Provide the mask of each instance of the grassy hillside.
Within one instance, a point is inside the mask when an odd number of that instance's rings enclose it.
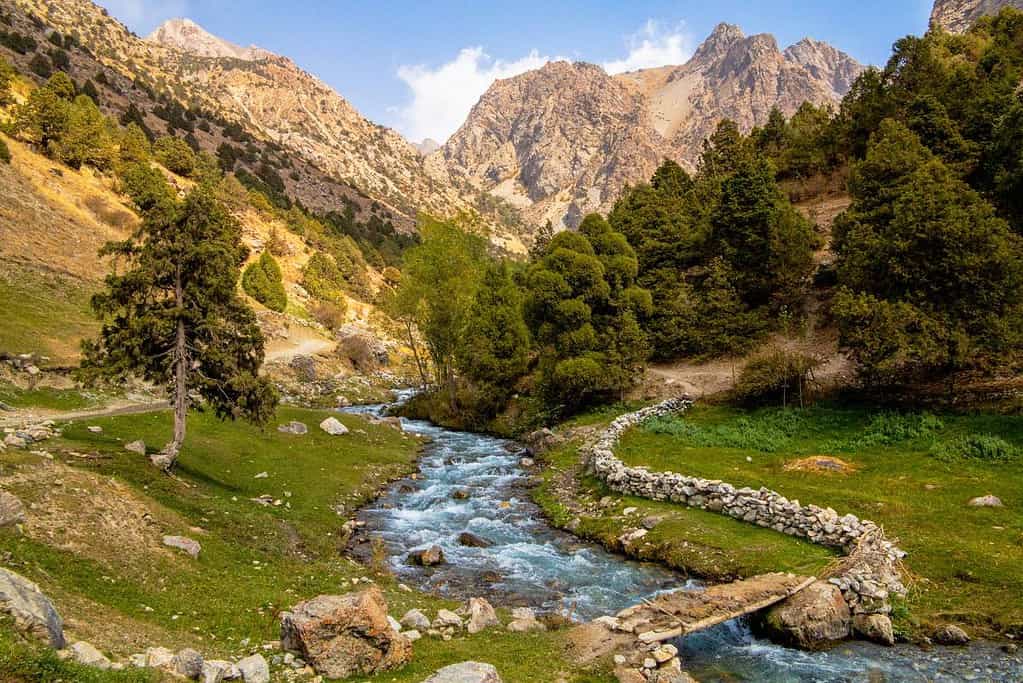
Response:
[[[171,478],[157,472],[141,457],[123,450],[124,442],[142,437],[152,447],[168,437],[171,422],[167,413],[114,417],[69,426],[62,437],[45,445],[57,458],[52,461],[17,450],[0,454],[3,487],[20,497],[30,510],[23,532],[0,530],[0,549],[9,559],[8,566],[38,582],[54,600],[65,618],[69,640],[85,639],[120,658],[149,646],[194,647],[208,656],[241,656],[278,637],[278,611],[317,594],[346,592],[373,580],[384,589],[393,616],[415,606],[431,611],[453,603],[399,589],[391,577],[374,573],[341,556],[343,521],[385,481],[411,470],[420,442],[386,427],[372,425],[355,416],[340,416],[352,432],[343,438],[329,437],[315,427],[326,413],[281,407],[277,420],[302,420],[312,428],[307,436],[295,436],[200,416],[192,420],[179,471]],[[440,666],[485,655],[510,683],[544,680],[565,663],[559,634],[521,635],[495,631],[450,641],[424,639],[415,645],[415,662],[387,680],[416,683]],[[67,679],[88,680],[0,628],[0,678],[23,671],[25,680],[52,680],[54,669]],[[187,535],[203,544],[197,561],[161,545],[162,534]],[[106,674],[94,680],[141,680],[137,674]],[[276,502],[265,506],[251,500],[266,495]],[[102,434],[89,432],[87,425],[102,426]]]

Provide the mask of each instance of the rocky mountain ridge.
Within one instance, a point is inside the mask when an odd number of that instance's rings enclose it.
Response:
[[[204,57],[217,58],[233,58],[245,61],[251,61],[272,56],[272,54],[256,46],[242,47],[213,35],[189,19],[184,18],[166,20],[145,39],[150,42],[174,48]]]
[[[548,221],[572,227],[588,212],[609,210],[625,185],[646,181],[664,158],[672,158],[693,169],[703,143],[722,118],[731,118],[745,131],[764,122],[774,106],[789,116],[806,101],[819,105],[837,103],[863,69],[854,59],[825,43],[807,38],[781,52],[774,37],[767,34],[747,36],[736,25],[720,24],[686,64],[649,69],[612,76],[599,67],[582,63],[554,62],[520,76],[495,82],[472,110],[466,122],[435,156],[442,156],[450,172],[520,208],[532,226]]]
[[[1004,7],[1012,7],[1023,10],[1023,0],[936,0],[932,10],[930,21],[931,27],[939,27],[952,33],[965,33],[980,18],[987,15],[995,14]]]

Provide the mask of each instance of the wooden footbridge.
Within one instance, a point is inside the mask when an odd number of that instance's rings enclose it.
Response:
[[[665,594],[621,611],[617,615],[601,617],[588,624],[576,628],[570,636],[580,660],[588,661],[637,644],[648,645],[678,638],[763,610],[794,595],[814,582],[816,578],[783,573],[773,573],[699,590],[682,590]]]

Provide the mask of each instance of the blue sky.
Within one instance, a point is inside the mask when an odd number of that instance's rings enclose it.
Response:
[[[718,0],[711,2],[648,0],[585,2],[578,0],[518,0],[513,3],[434,0],[430,2],[385,1],[173,0],[97,0],[141,36],[169,17],[187,16],[215,34],[242,45],[254,44],[287,56],[334,87],[368,118],[395,128],[414,141],[428,136],[442,141],[456,128],[493,78],[513,75],[550,59],[565,58],[599,63],[610,71],[683,62],[719,21],[739,24],[747,34],[772,32],[783,47],[806,36],[828,41],[866,63],[884,63],[896,38],[925,31],[931,0],[765,0],[761,2]]]

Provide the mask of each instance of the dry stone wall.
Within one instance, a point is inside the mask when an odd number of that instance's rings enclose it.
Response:
[[[616,492],[660,501],[669,501],[722,514],[825,546],[841,549],[847,555],[829,581],[839,587],[854,613],[887,613],[890,609],[890,594],[904,595],[906,590],[901,581],[900,563],[906,554],[886,538],[878,525],[851,514],[839,515],[835,510],[790,499],[775,491],[765,488],[737,487],[724,481],[703,479],[672,472],[652,472],[646,467],[627,467],[613,452],[625,432],[653,418],[682,413],[693,405],[689,398],[677,398],[616,418],[589,449],[589,465],[597,476]]]

